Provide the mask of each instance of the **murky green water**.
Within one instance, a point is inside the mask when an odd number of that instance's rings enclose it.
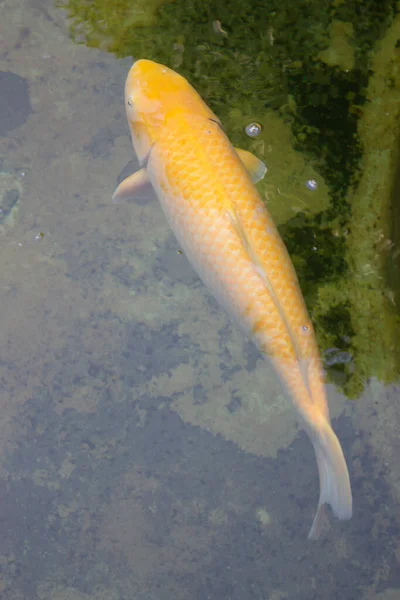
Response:
[[[72,0],[61,9],[48,0],[2,1],[0,61],[0,249],[2,313],[0,443],[0,598],[7,600],[159,600],[400,599],[400,560],[399,375],[398,126],[400,110],[400,20],[396,2],[325,0],[227,3]],[[317,502],[318,480],[313,450],[276,375],[218,308],[179,250],[155,198],[146,194],[127,204],[113,205],[110,199],[118,181],[136,168],[123,106],[123,85],[133,56],[157,59],[185,75],[219,116],[233,142],[256,153],[269,166],[267,175],[259,187],[289,249],[315,326],[329,377],[328,393],[333,421],[349,464],[354,493],[354,518],[345,524],[330,518],[318,543],[306,540]],[[247,138],[244,127],[254,121],[263,126],[260,136]]]

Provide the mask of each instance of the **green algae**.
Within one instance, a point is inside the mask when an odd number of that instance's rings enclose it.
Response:
[[[335,348],[353,359],[331,367],[329,375],[353,397],[358,396],[369,377],[376,376],[387,382],[398,376],[400,363],[394,340],[398,325],[392,290],[387,285],[388,252],[382,247],[389,237],[388,218],[395,161],[393,152],[380,154],[380,163],[373,164],[373,168],[384,169],[386,186],[379,194],[366,183],[365,171],[373,153],[376,115],[368,111],[373,83],[372,74],[392,84],[380,101],[397,100],[397,55],[390,59],[391,70],[380,76],[379,71],[394,48],[383,50],[372,66],[371,59],[377,43],[387,35],[395,18],[397,3],[393,0],[301,0],[272,0],[266,4],[255,0],[226,3],[209,0],[144,1],[140,0],[68,0],[61,4],[70,17],[72,35],[76,41],[107,50],[119,56],[145,57],[171,66],[187,78],[221,119],[233,144],[250,149],[267,162],[269,173],[259,187],[290,251],[315,326],[322,352]],[[294,169],[292,159],[280,170],[271,153],[271,147],[278,157],[288,155],[289,144],[294,157],[301,156],[305,167]],[[319,196],[307,195],[304,190],[306,166],[319,182]],[[262,135],[255,140],[249,140],[244,133],[245,125],[255,119],[263,126]],[[394,131],[397,122],[392,113],[388,118]],[[290,132],[289,138],[279,130],[281,126]],[[391,139],[387,142],[397,151],[397,143]],[[366,127],[372,135],[362,134]]]
[[[373,73],[368,84],[368,103],[360,120],[358,130],[360,141],[363,147],[362,170],[358,183],[348,194],[352,209],[351,229],[347,241],[347,252],[350,271],[346,294],[351,307],[352,324],[355,334],[352,341],[355,356],[356,374],[352,382],[355,391],[361,388],[364,380],[372,374],[382,381],[391,381],[399,375],[400,351],[398,342],[399,318],[394,291],[388,286],[387,265],[399,240],[392,241],[390,220],[392,209],[392,194],[395,176],[399,169],[400,91],[400,51],[397,46],[400,35],[400,18],[398,15],[375,51],[371,65]]]
[[[131,3],[124,0],[115,0],[111,2],[82,0],[71,0],[66,4],[59,4],[67,9],[73,20],[71,27],[71,35],[77,40],[80,36],[84,39],[86,44],[91,47],[103,47],[120,55],[127,55],[119,50],[119,45],[129,40],[133,28],[148,28],[154,23],[157,10],[166,0],[137,0]]]

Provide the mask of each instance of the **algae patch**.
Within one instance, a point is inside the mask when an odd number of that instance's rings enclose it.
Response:
[[[59,5],[67,8],[69,13],[73,18],[71,33],[76,40],[83,39],[88,46],[99,47],[113,51],[117,50],[116,43],[125,43],[129,48],[130,44],[130,34],[134,28],[147,28],[154,24],[157,12],[161,5],[175,0],[136,0],[132,2],[125,1],[111,2],[104,2],[104,0],[95,0],[91,2],[76,0],[69,0],[68,4],[60,3]]]
[[[377,49],[372,61],[373,74],[368,87],[368,103],[359,124],[359,137],[364,149],[361,175],[358,183],[349,195],[352,211],[351,229],[347,241],[347,253],[350,270],[350,280],[345,293],[350,306],[350,312],[354,336],[352,342],[356,369],[352,384],[356,391],[361,390],[366,379],[372,375],[385,382],[395,380],[399,372],[400,352],[398,345],[399,318],[391,291],[386,282],[386,267],[390,254],[394,250],[390,236],[390,218],[394,175],[398,169],[399,159],[400,108],[400,51],[398,47],[400,36],[400,16],[398,16]]]
[[[294,148],[294,137],[290,126],[281,115],[270,109],[258,115],[258,119],[262,125],[262,133],[255,139],[250,142],[249,149],[264,161],[268,169],[266,176],[257,186],[277,224],[285,223],[299,213],[306,213],[314,215],[328,208],[330,204],[329,188],[321,174],[315,170],[310,162],[303,154]],[[238,109],[232,109],[227,120],[227,127],[234,132],[241,131],[245,128],[245,124],[251,122],[251,115],[245,115]],[[307,181],[316,181],[316,189],[312,190],[307,187]]]
[[[354,30],[352,23],[344,23],[340,21],[333,20],[330,26],[329,31],[330,40],[328,48],[320,52],[318,55],[321,61],[332,67],[336,66],[345,71],[353,69],[355,65],[355,53],[354,48],[351,44],[351,40],[353,36]]]

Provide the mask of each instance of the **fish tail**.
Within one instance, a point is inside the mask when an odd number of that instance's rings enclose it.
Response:
[[[351,519],[352,513],[352,495],[349,475],[346,463],[340,443],[329,422],[324,418],[312,432],[311,437],[316,455],[318,466],[320,485],[320,493],[318,507],[308,538],[316,540],[319,536],[323,520],[324,510],[324,504],[330,504],[335,515],[341,520]]]

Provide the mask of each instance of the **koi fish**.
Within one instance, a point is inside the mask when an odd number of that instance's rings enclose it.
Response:
[[[134,196],[140,187],[149,184],[153,187],[172,230],[197,274],[233,320],[271,361],[290,394],[293,402],[303,420],[315,451],[319,473],[320,491],[318,508],[308,538],[317,538],[320,532],[325,504],[330,504],[335,515],[340,519],[349,519],[352,514],[352,496],[348,470],[339,440],[331,427],[322,366],[312,324],[307,312],[295,271],[286,248],[254,184],[265,176],[266,166],[250,152],[234,148],[225,134],[220,121],[186,79],[167,67],[148,60],[137,60],[131,68],[126,81],[125,96],[126,111],[134,148],[142,168],[122,182],[114,192],[113,201]]]

